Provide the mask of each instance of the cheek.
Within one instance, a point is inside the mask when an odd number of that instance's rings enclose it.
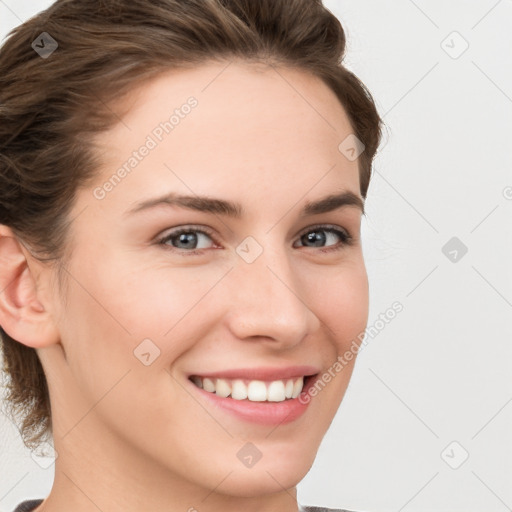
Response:
[[[308,304],[325,326],[326,335],[335,342],[338,354],[346,350],[355,339],[360,344],[358,337],[365,329],[367,324],[369,307],[369,293],[367,272],[362,259],[354,259],[322,273],[313,273],[308,285],[311,292]]]
[[[329,352],[324,354],[323,362],[326,370],[321,375],[322,382],[317,383],[314,399],[318,405],[320,413],[326,423],[331,421],[344,396],[353,372],[358,348],[361,344],[368,320],[369,302],[369,292],[367,275],[363,260],[359,258],[344,263],[336,267],[336,272],[332,269],[321,278],[317,275],[315,291],[308,304],[314,305],[316,314],[323,324],[323,336],[330,341],[319,346]]]
[[[193,266],[172,268],[171,263],[147,268],[140,268],[138,271],[116,277],[118,294],[112,307],[120,311],[120,315],[133,336],[139,339],[150,338],[159,343],[161,350],[165,350],[169,357],[174,352],[176,356],[187,348],[187,339],[197,337],[202,326],[209,321],[219,321],[221,302],[220,298],[225,297],[228,292],[225,283],[219,283],[230,268]],[[169,343],[174,339],[180,339],[179,345]]]
[[[61,368],[66,374],[68,403],[64,429],[75,424],[79,425],[73,432],[77,440],[81,433],[99,423],[108,423],[121,436],[125,429],[138,436],[147,423],[165,417],[164,425],[169,425],[172,419],[170,415],[182,402],[187,403],[179,392],[181,388],[174,383],[168,371],[170,365],[188,348],[187,339],[195,340],[184,328],[188,325],[186,314],[197,300],[197,295],[177,280],[172,282],[149,278],[149,273],[124,273],[122,265],[110,266],[97,264],[93,272],[84,265],[80,271],[72,270],[75,279],[71,279],[61,330],[61,337],[66,355],[66,365]],[[170,389],[177,389],[179,393],[171,394]]]
[[[140,372],[147,369],[134,352],[144,339],[157,339],[172,326],[175,320],[169,313],[173,310],[154,288],[153,283],[133,272],[133,266],[130,274],[121,260],[107,257],[97,258],[91,255],[87,258],[76,259],[71,269],[67,299],[63,305],[63,320],[60,326],[62,342],[66,355],[67,364],[78,386],[88,394],[88,399],[95,401],[120,378],[127,372]],[[155,357],[156,352],[152,349],[151,358]],[[167,316],[162,315],[165,308]]]
[[[179,267],[171,268],[170,264],[146,265],[116,258],[116,265],[108,265],[106,257],[93,268],[82,267],[79,279],[83,283],[88,283],[87,292],[75,282],[71,284],[69,306],[66,317],[70,323],[66,330],[66,339],[70,341],[73,372],[85,381],[88,388],[99,392],[130,369],[132,376],[138,375],[143,384],[152,382],[154,377],[160,379],[163,371],[167,377],[170,366],[200,339],[206,337],[213,324],[221,317],[219,295],[220,288],[214,289],[227,271],[221,268],[205,269],[198,267]],[[88,371],[83,370],[84,361]]]

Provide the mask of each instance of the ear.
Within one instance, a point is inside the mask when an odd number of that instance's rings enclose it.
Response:
[[[29,347],[38,348],[49,346],[60,341],[60,336],[52,316],[49,312],[51,308],[50,298],[43,286],[49,282],[50,270],[44,267],[32,257],[9,227],[0,224],[0,325],[10,337]]]

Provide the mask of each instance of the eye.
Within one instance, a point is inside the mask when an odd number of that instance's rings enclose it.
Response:
[[[185,226],[174,230],[158,240],[158,244],[164,245],[167,250],[174,251],[183,255],[199,255],[203,254],[203,249],[208,249],[208,242],[204,239],[209,239],[213,241],[213,232],[203,227],[199,228],[195,226]],[[328,245],[326,249],[322,249],[321,252],[327,252],[339,250],[345,247],[353,244],[353,239],[348,232],[335,226],[327,225],[321,225],[319,226],[309,227],[307,231],[303,231],[299,236],[299,241],[306,246],[306,244],[314,244],[309,247],[323,247],[325,244],[334,240],[334,244]],[[336,239],[341,240],[336,245]]]
[[[200,241],[202,237],[212,239],[212,234],[210,231],[203,228],[199,229],[189,225],[188,227],[178,228],[159,240],[158,243],[167,246],[167,242],[171,242],[172,246],[167,248],[171,250],[175,249],[187,252],[187,254],[201,254],[200,249],[204,249],[204,246],[198,247],[198,243],[200,246]]]
[[[309,227],[307,231],[303,232],[300,236],[299,240],[304,244],[315,244],[311,247],[318,247],[337,238],[341,241],[337,244],[336,243],[326,246],[328,247],[320,252],[327,252],[339,250],[345,247],[353,244],[353,240],[349,233],[346,231],[330,225],[319,225],[321,226]]]

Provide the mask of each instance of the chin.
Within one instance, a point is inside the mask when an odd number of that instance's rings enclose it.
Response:
[[[226,480],[225,485],[221,485],[218,490],[222,493],[238,497],[254,498],[260,496],[273,494],[295,487],[302,479],[306,475],[300,475],[296,472],[292,475],[289,474],[284,476],[279,473],[269,471],[269,473],[264,472],[256,474],[236,474],[232,473]]]
[[[313,460],[307,460],[303,457],[300,461],[293,459],[283,461],[277,456],[274,461],[267,459],[266,463],[263,463],[263,458],[259,461],[251,468],[246,468],[241,465],[240,468],[233,469],[232,467],[225,472],[226,476],[231,470],[232,472],[219,489],[220,492],[234,496],[241,497],[255,497],[268,494],[271,494],[295,487],[305,476],[311,467]],[[215,477],[218,481],[218,473],[216,470]]]

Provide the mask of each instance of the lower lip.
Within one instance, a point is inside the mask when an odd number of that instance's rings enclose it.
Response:
[[[199,394],[212,403],[215,407],[219,407],[229,412],[238,418],[248,422],[264,425],[276,425],[287,424],[295,420],[305,413],[312,396],[307,396],[305,400],[300,401],[301,396],[306,396],[317,380],[319,375],[316,376],[308,378],[303,389],[298,397],[294,399],[290,399],[280,402],[256,402],[246,399],[242,400],[238,400],[227,397],[221,397],[212,392],[208,392],[197,386],[189,380],[190,384]]]

